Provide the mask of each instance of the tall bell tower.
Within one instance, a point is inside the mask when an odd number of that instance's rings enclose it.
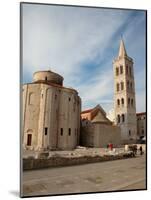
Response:
[[[121,138],[123,143],[132,143],[136,141],[137,130],[136,117],[136,111],[135,90],[134,76],[133,63],[133,59],[128,56],[126,50],[123,39],[121,39],[120,44],[118,56],[113,61],[114,82],[114,106],[115,120],[115,124],[121,127]]]

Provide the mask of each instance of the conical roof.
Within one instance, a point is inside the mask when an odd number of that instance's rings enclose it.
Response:
[[[125,46],[123,39],[121,39],[120,44],[118,57],[122,57],[127,56],[127,54]]]

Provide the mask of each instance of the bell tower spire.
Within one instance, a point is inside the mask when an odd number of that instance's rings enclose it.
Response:
[[[123,39],[121,39],[119,49],[118,56],[114,59],[113,63],[114,79],[114,104],[115,122],[121,129],[121,138],[123,142],[124,143],[135,142],[136,140],[137,131],[136,118],[136,113],[135,92],[134,72],[133,67],[133,59],[128,56],[126,50],[125,45]]]
[[[127,54],[124,42],[122,38],[121,38],[119,50],[118,57],[121,58],[125,56],[127,56]]]

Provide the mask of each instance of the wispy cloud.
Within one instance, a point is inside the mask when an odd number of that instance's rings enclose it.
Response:
[[[113,94],[113,83],[112,60],[117,54],[120,36],[124,32],[124,40],[126,37],[126,45],[129,51],[135,58],[137,61],[137,51],[139,56],[145,48],[143,46],[142,51],[137,48],[143,45],[143,32],[138,33],[137,36],[138,40],[136,41],[135,29],[141,24],[144,19],[143,13],[139,14],[137,11],[98,9],[71,7],[66,7],[38,5],[29,5],[25,4],[23,8],[23,62],[24,82],[28,81],[34,71],[44,69],[51,69],[64,76],[64,85],[73,87],[77,89],[82,99],[83,108],[94,106],[100,102],[107,111],[112,108]],[[138,64],[136,68],[140,70],[140,65]],[[144,70],[141,71],[144,75]],[[137,82],[138,86],[141,83]],[[142,103],[142,109],[144,107]]]

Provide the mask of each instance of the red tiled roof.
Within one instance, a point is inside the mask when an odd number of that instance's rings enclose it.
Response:
[[[81,112],[81,114],[88,113],[92,111],[94,109],[87,109],[89,110],[85,110]]]
[[[136,113],[137,117],[139,115],[144,115],[145,114],[146,116],[146,112],[139,112],[141,113]]]

